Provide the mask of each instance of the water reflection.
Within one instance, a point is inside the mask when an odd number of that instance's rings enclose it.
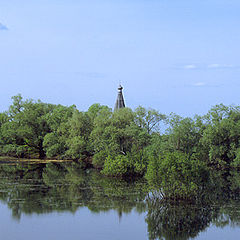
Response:
[[[70,212],[75,213],[80,207],[87,207],[91,212],[100,213],[112,210],[116,211],[120,217],[134,210],[140,213],[146,213],[145,220],[147,224],[149,239],[183,239],[196,238],[198,234],[211,226],[222,227],[229,226],[236,227],[240,227],[240,212],[238,211],[240,204],[240,197],[239,188],[240,178],[238,172],[230,171],[215,173],[213,172],[209,182],[205,184],[194,202],[167,202],[160,198],[157,193],[149,194],[147,184],[143,180],[133,181],[107,178],[103,177],[93,170],[83,170],[79,164],[75,163],[49,163],[45,164],[32,164],[0,165],[0,199],[3,203],[8,205],[14,219],[20,220],[22,214],[38,214],[54,212]]]
[[[114,209],[118,212],[120,217],[124,213],[130,212],[134,209],[139,212],[143,212],[147,209],[144,200],[147,190],[142,181],[126,181],[120,180],[114,181],[108,178],[104,178],[93,170],[83,171],[79,165],[74,163],[70,164],[64,164],[48,163],[50,164],[30,165],[0,165],[0,176],[1,180],[0,187],[0,198],[12,211],[12,216],[17,219],[20,219],[22,213],[29,214],[36,213],[40,214],[55,211],[65,211],[76,212],[79,207],[88,207],[91,211],[95,213]]]
[[[198,194],[193,202],[166,202],[158,196],[157,192],[148,197],[147,201],[148,211],[146,221],[148,225],[149,239],[180,239],[182,240],[197,237],[200,232],[211,226],[223,227],[228,225],[232,226],[240,226],[240,213],[238,210],[240,206],[240,200],[239,185],[237,184],[239,181],[239,172],[228,172],[215,172],[211,173],[210,181],[206,183],[201,193]]]

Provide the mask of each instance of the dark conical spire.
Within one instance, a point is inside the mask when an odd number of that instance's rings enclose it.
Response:
[[[125,106],[124,100],[122,92],[123,87],[120,85],[119,84],[118,90],[118,94],[117,99],[115,105],[114,111],[115,111],[121,108],[124,108]]]

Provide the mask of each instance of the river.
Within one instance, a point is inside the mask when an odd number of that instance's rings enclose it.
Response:
[[[165,202],[149,193],[147,183],[143,180],[122,180],[103,177],[93,169],[82,170],[80,165],[76,163],[67,163],[27,164],[12,163],[0,165],[0,213],[1,238],[6,240],[19,239],[17,240],[40,239],[51,240],[72,239],[105,239],[180,239],[237,239],[240,233],[240,201],[236,195],[229,194],[227,190],[222,194],[214,193],[209,199],[197,204],[184,202],[175,204]],[[225,182],[221,182],[222,186],[226,187]]]

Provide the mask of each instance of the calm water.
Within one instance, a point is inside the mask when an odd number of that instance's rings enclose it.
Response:
[[[240,201],[235,186],[237,182],[236,178],[232,180],[225,180],[221,178],[214,188],[206,194],[202,202],[197,204],[183,203],[175,205],[162,202],[159,198],[148,194],[147,186],[144,181],[127,181],[104,178],[92,170],[84,171],[75,163],[47,163],[49,164],[0,165],[0,213],[0,233],[1,239],[50,239],[72,239],[112,239],[167,239],[237,239],[240,233]],[[225,192],[218,192],[224,188]]]

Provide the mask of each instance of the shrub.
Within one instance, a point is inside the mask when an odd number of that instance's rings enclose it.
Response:
[[[106,151],[103,150],[94,154],[92,163],[95,168],[101,168],[99,169],[103,168],[105,160],[106,159],[108,155]]]
[[[103,170],[101,172],[106,175],[113,176],[123,176],[127,174],[128,173],[129,165],[128,159],[126,156],[122,155],[117,155],[115,158],[108,156],[105,161]]]
[[[158,157],[151,157],[147,170],[146,177],[151,186],[155,189],[161,191],[163,197],[168,198],[187,198],[197,193],[198,190],[207,179],[208,177],[208,172],[206,168],[204,163],[198,159],[198,156],[194,155],[190,156],[181,152],[174,152],[172,153],[168,152],[164,153]]]

